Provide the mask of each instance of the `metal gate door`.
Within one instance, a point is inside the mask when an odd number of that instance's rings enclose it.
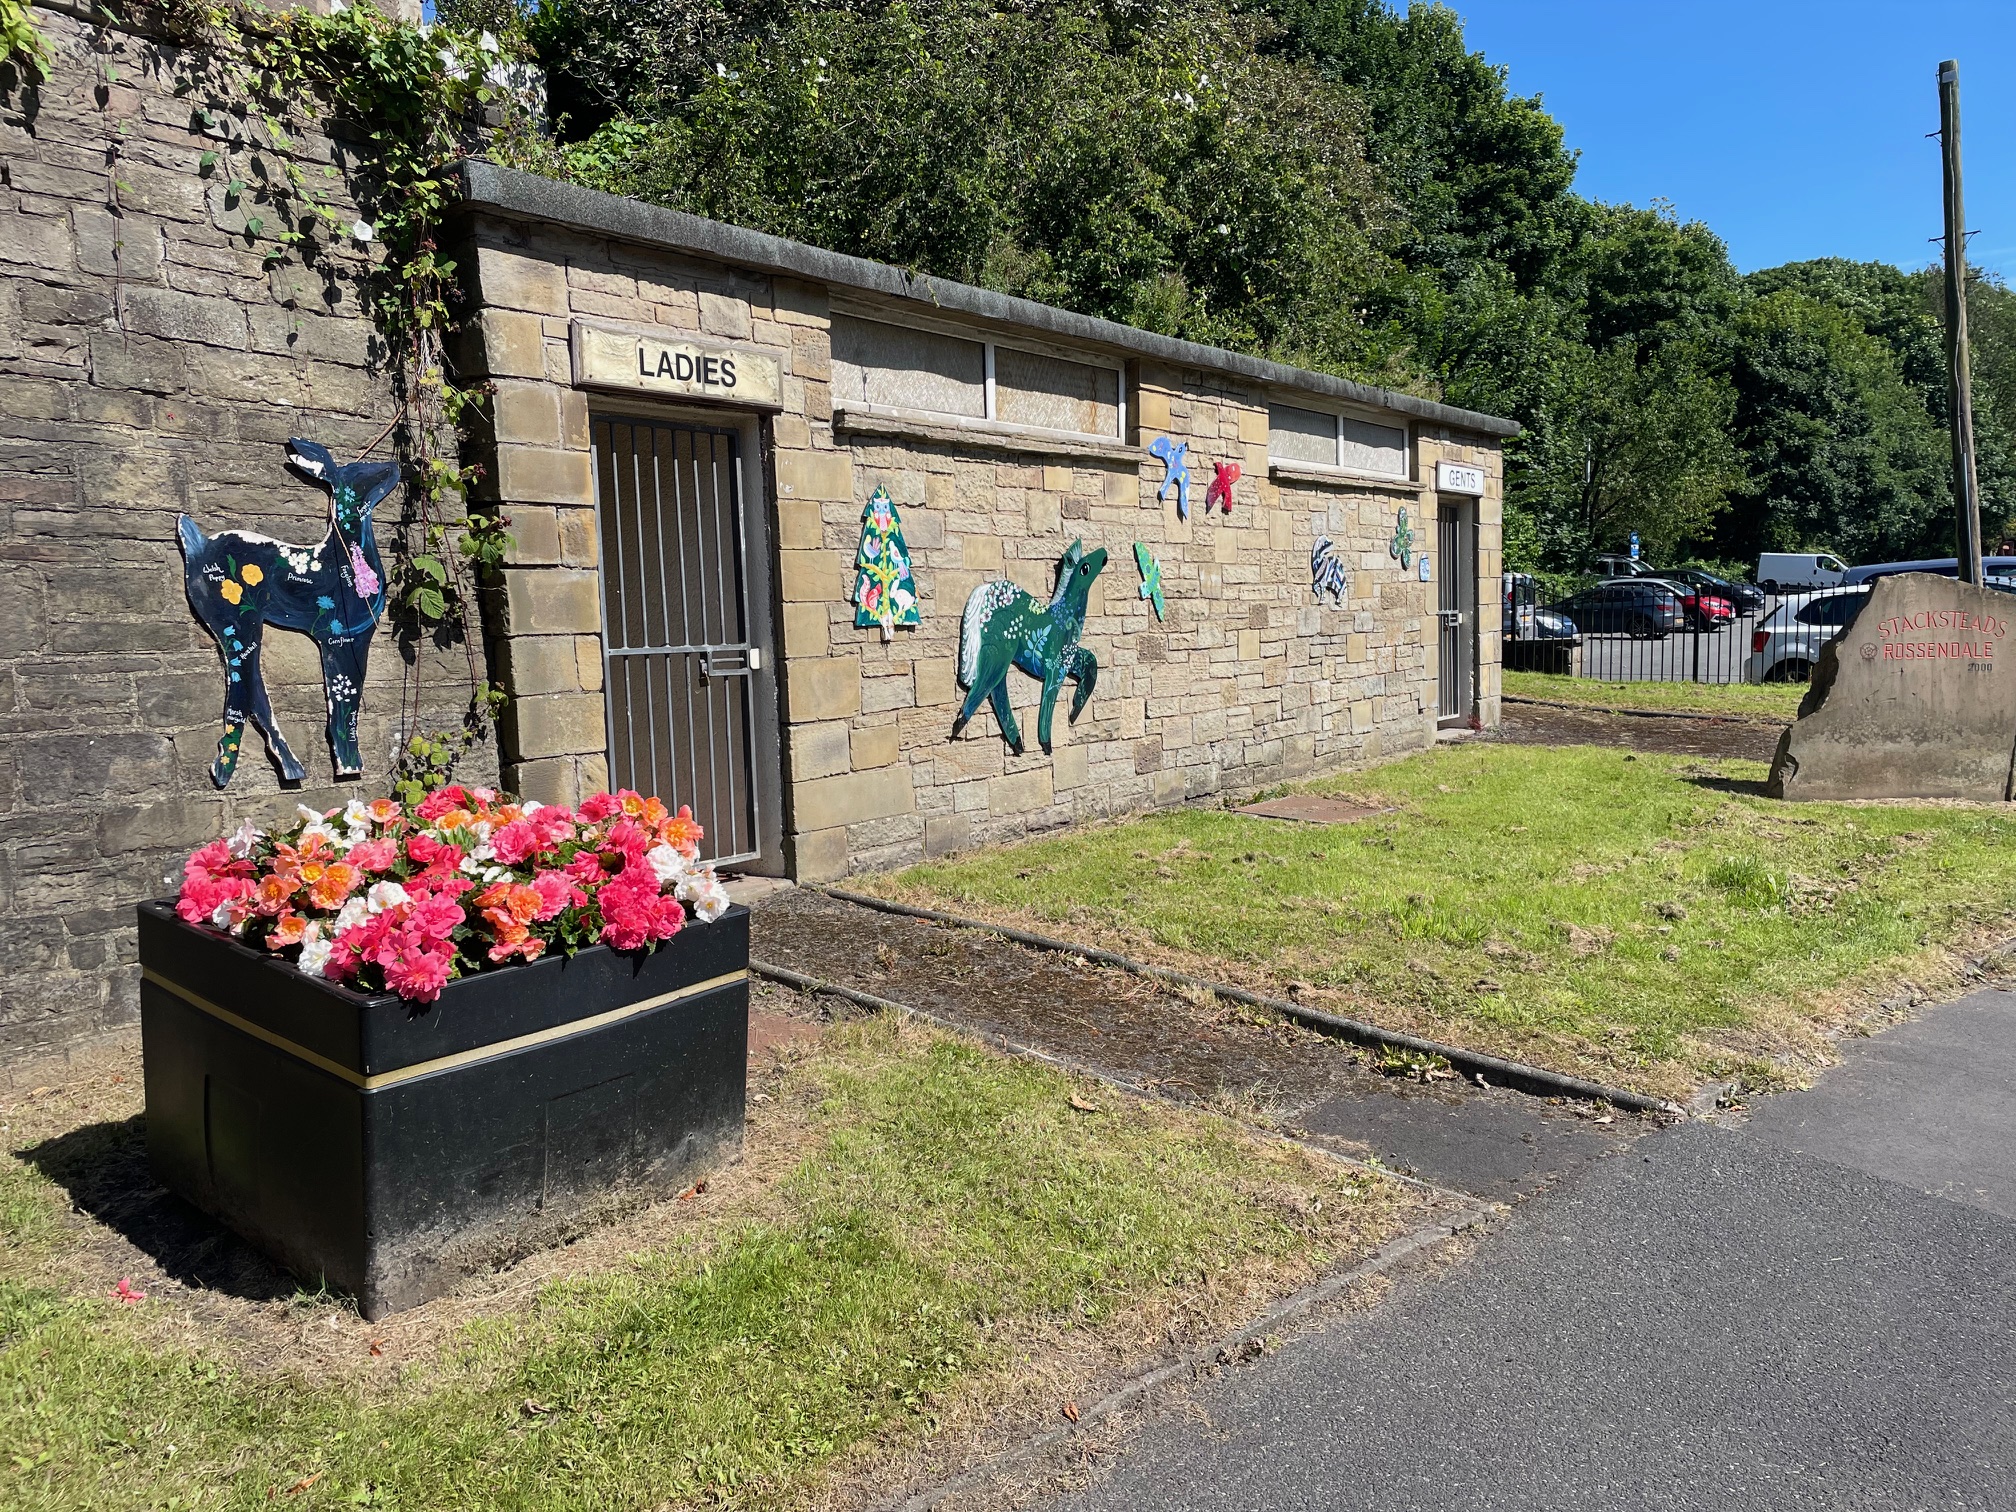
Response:
[[[597,415],[592,434],[602,558],[610,784],[660,796],[670,805],[689,804],[707,834],[702,852],[717,864],[757,860],[775,824],[773,789],[759,766],[758,751],[775,751],[774,702],[757,626],[767,620],[750,591],[750,564],[763,560],[749,543],[742,494],[738,430]]]
[[[1469,509],[1462,504],[1442,503],[1439,514],[1439,723],[1444,726],[1467,725],[1475,708],[1477,605],[1477,580],[1474,525]]]

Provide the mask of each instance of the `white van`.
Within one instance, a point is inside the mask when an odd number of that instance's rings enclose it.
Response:
[[[1759,559],[1756,582],[1768,595],[1839,587],[1850,567],[1831,553],[1817,553],[1763,553]]]

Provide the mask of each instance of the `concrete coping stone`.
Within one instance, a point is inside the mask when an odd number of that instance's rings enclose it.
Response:
[[[980,418],[956,418],[883,406],[835,405],[834,428],[858,435],[920,440],[1033,455],[1067,456],[1140,463],[1141,448],[1114,438],[1064,432]]]
[[[1269,475],[1272,480],[1337,487],[1353,490],[1382,489],[1418,497],[1428,491],[1428,485],[1419,480],[1364,472],[1352,469],[1269,459]]]
[[[1227,373],[1264,384],[1406,415],[1480,435],[1505,438],[1521,433],[1518,422],[1260,358],[1174,338],[1032,301],[932,277],[627,198],[563,183],[473,158],[459,164],[462,201],[470,209],[554,224],[765,272],[907,300],[1000,323],[1124,351],[1174,365]]]

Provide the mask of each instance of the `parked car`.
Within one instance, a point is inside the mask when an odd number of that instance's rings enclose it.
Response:
[[[1729,580],[1696,568],[1676,568],[1660,574],[1664,578],[1684,585],[1697,592],[1705,592],[1729,601],[1738,616],[1762,614],[1766,606],[1766,596],[1758,587]]]
[[[1748,678],[1752,682],[1808,681],[1822,648],[1844,632],[1869,598],[1869,588],[1857,587],[1832,590],[1778,604],[1752,633]]]
[[[1933,574],[1950,578],[1957,577],[1958,567],[1956,558],[1943,558],[1868,564],[1851,568],[1843,579],[1842,586],[1866,586],[1883,577],[1913,572]],[[1984,579],[1990,580],[1990,586],[2000,586],[1995,580],[2016,577],[2016,556],[1987,556],[1983,558]]]
[[[1647,561],[1625,555],[1605,554],[1593,558],[1593,572],[1604,578],[1625,578],[1664,575],[1655,572]]]
[[[1556,610],[1539,606],[1539,583],[1531,574],[1507,571],[1503,574],[1504,600],[1504,634],[1511,639],[1521,641],[1570,641],[1578,639],[1580,632],[1574,621]]]
[[[1583,634],[1624,634],[1658,639],[1686,627],[1688,619],[1678,592],[1669,584],[1653,580],[1611,579],[1574,595],[1552,607],[1572,620]]]
[[[1681,581],[1663,575],[1658,577],[1635,579],[1630,581],[1654,583],[1670,588],[1679,600],[1690,630],[1712,632],[1731,622],[1735,616],[1733,605],[1726,598],[1702,592]]]
[[[1842,585],[1851,568],[1832,553],[1763,553],[1759,559],[1756,581],[1766,594],[1772,595],[1832,588]]]

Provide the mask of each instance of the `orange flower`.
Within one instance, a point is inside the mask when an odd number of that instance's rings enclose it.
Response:
[[[660,839],[688,857],[697,855],[699,843],[704,837],[704,830],[694,819],[689,805],[682,805],[675,816],[664,821],[658,831]]]
[[[324,909],[337,909],[359,883],[363,875],[361,869],[347,862],[334,862],[320,869],[320,876],[309,883],[309,899],[316,907]]]
[[[475,816],[469,811],[457,808],[446,811],[435,820],[435,828],[442,832],[465,828],[474,822]]]
[[[290,910],[281,913],[268,937],[268,949],[275,951],[300,943],[304,937],[308,921],[304,916]]]
[[[257,885],[254,901],[254,910],[260,915],[270,917],[281,914],[297,889],[293,880],[275,873],[261,878]]]
[[[380,798],[373,801],[367,805],[367,810],[373,822],[381,826],[389,825],[403,817],[403,808],[397,801],[389,798]]]

